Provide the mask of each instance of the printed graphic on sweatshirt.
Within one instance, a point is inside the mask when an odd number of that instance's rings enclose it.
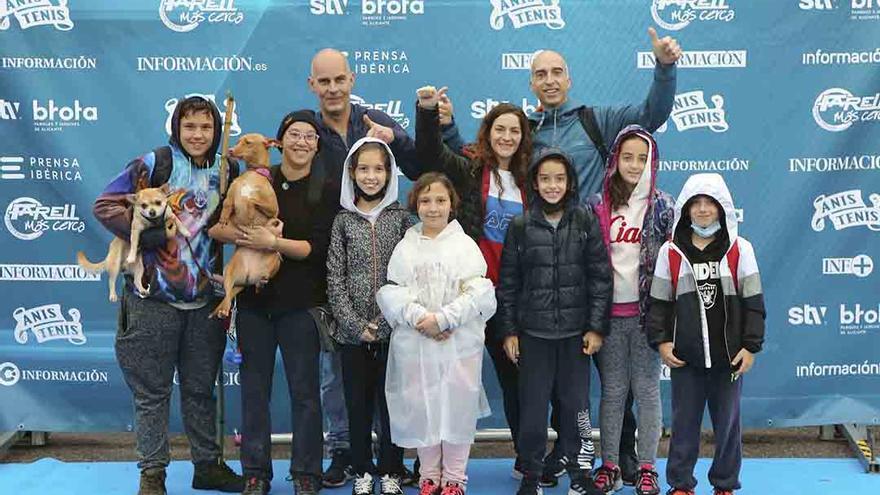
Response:
[[[521,195],[516,187],[513,175],[509,172],[500,171],[503,185],[503,194],[499,194],[499,188],[494,176],[490,175],[490,188],[486,203],[486,216],[484,224],[484,237],[493,242],[503,243],[509,224],[515,216],[522,214],[523,210]]]
[[[611,217],[610,230],[610,243],[616,243],[641,244],[641,226],[636,226],[628,225],[623,215],[618,215],[612,218]]]
[[[698,282],[705,282],[703,283],[698,283],[698,290],[705,310],[713,308],[717,299],[717,286],[713,281],[721,279],[720,266],[720,262],[714,261],[705,263],[695,263],[693,266],[695,276]]]

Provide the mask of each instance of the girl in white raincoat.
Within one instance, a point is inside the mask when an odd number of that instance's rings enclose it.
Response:
[[[430,173],[423,175],[414,185],[409,197],[410,208],[418,213],[421,223],[409,228],[391,256],[387,273],[388,284],[379,289],[377,298],[381,311],[393,329],[390,346],[385,390],[389,413],[392,439],[398,447],[417,448],[421,465],[420,495],[462,495],[467,478],[465,472],[471,444],[474,440],[477,419],[490,413],[481,379],[485,323],[495,312],[496,304],[493,285],[486,275],[487,266],[477,245],[463,230],[457,221],[448,219],[459,201],[453,187],[444,174]]]

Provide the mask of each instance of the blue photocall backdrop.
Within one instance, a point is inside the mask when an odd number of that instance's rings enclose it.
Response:
[[[233,135],[254,131],[272,135],[286,111],[318,106],[306,83],[311,55],[328,45],[346,52],[356,76],[353,100],[387,112],[412,134],[416,87],[447,85],[464,139],[472,141],[480,119],[493,104],[507,100],[531,110],[538,104],[528,88],[530,58],[536,50],[552,48],[566,55],[573,80],[572,97],[591,105],[638,103],[646,97],[654,67],[647,27],[677,38],[685,52],[678,69],[678,88],[673,114],[657,135],[661,157],[660,187],[675,196],[690,173],[719,171],[729,184],[742,220],[741,233],[754,243],[762,273],[768,311],[766,344],[744,386],[743,419],[748,426],[787,426],[850,422],[876,424],[880,415],[880,280],[873,261],[880,255],[880,154],[876,137],[880,124],[880,1],[876,0],[309,0],[128,0],[0,0],[0,209],[4,214],[0,243],[0,430],[119,431],[132,428],[132,401],[114,357],[117,306],[107,301],[106,276],[92,277],[75,266],[75,251],[82,249],[94,260],[103,254],[111,237],[91,215],[91,203],[102,188],[129,160],[167,141],[172,106],[184,95],[204,94],[221,102],[227,89],[236,95]],[[236,428],[240,421],[238,369],[226,363],[227,427]],[[274,431],[291,431],[286,385],[280,373],[275,379]],[[494,412],[480,427],[505,427],[497,382],[487,357],[483,372]],[[598,409],[598,381],[593,382],[594,412]],[[668,413],[668,380],[662,389]],[[173,426],[180,425],[175,401]]]

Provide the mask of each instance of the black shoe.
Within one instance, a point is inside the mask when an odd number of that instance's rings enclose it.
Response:
[[[544,487],[554,487],[558,485],[558,478],[566,473],[566,465],[568,461],[566,456],[564,455],[557,457],[553,451],[544,460],[544,466],[540,481],[540,485]]]
[[[533,477],[526,477],[522,479],[516,495],[543,495],[543,491],[538,479]]]
[[[197,464],[196,463],[192,483],[192,489],[208,490],[212,490],[230,493],[239,493],[243,491],[245,486],[244,478],[236,474],[227,464],[223,463],[208,462]]]
[[[154,469],[146,469],[140,472],[140,478],[138,495],[166,495],[167,493],[165,487],[166,473],[163,468],[156,468]]]
[[[400,479],[397,475],[388,474],[381,476],[379,485],[380,487],[380,495],[403,495],[402,483]]]
[[[317,476],[307,475],[295,476],[293,480],[294,492],[295,495],[316,495],[319,493],[321,486],[321,481]]]
[[[511,477],[516,480],[522,480],[525,476],[525,472],[522,467],[520,458],[517,457],[512,471],[511,472]]]
[[[374,495],[374,487],[373,478],[370,473],[362,473],[364,474],[355,475],[353,483],[352,495]]]
[[[605,495],[605,491],[595,487],[592,478],[585,476],[576,476],[571,482],[568,495]]]
[[[417,486],[419,481],[418,468],[413,471],[409,470],[405,465],[401,467],[399,476],[401,486]],[[418,460],[415,461],[418,463]]]
[[[332,453],[332,458],[331,463],[327,470],[322,474],[322,483],[324,487],[332,488],[344,486],[350,480],[354,478],[354,473],[351,464],[350,452],[346,449],[334,449]]]
[[[246,480],[244,489],[241,493],[241,495],[265,495],[269,493],[270,488],[269,481],[255,477],[251,477]]]

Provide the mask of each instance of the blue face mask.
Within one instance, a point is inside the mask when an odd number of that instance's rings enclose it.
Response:
[[[702,238],[709,238],[715,235],[721,228],[720,222],[716,220],[715,222],[706,227],[702,227],[692,222],[691,227],[696,235]]]

